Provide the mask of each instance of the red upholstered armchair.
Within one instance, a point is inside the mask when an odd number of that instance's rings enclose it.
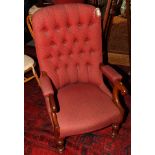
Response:
[[[84,4],[64,4],[62,5],[55,5],[43,8],[36,12],[32,17],[32,23],[35,45],[41,73],[40,80],[40,85],[44,96],[47,108],[53,128],[55,138],[59,152],[64,151],[64,139],[69,136],[86,133],[104,128],[112,124],[112,136],[115,136],[123,119],[124,111],[119,101],[118,95],[120,91],[124,95],[126,94],[126,90],[121,82],[122,76],[119,74],[109,66],[102,65],[102,49],[101,26],[101,12],[93,6]],[[103,81],[103,76],[108,78],[113,86],[113,92],[111,93]]]

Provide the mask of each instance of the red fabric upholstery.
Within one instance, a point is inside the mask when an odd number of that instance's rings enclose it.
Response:
[[[45,71],[52,80],[57,89],[63,86],[71,83],[80,82],[88,82],[96,84],[104,91],[110,95],[109,91],[104,84],[102,78],[102,74],[99,68],[99,66],[102,61],[102,52],[101,29],[101,21],[99,11],[93,6],[88,5],[84,4],[67,4],[63,5],[56,5],[43,8],[38,11],[33,15],[32,20],[33,29],[36,49],[41,71]]]
[[[48,77],[52,80],[52,84],[57,88],[58,92],[57,96],[58,98],[60,110],[57,114],[58,122],[60,126],[60,137],[64,137],[83,133],[99,129],[104,127],[121,121],[122,120],[119,109],[114,104],[112,101],[112,95],[105,85],[102,78],[102,72],[112,80],[115,81],[111,76],[115,76],[114,71],[106,67],[101,70],[100,65],[102,61],[101,19],[99,9],[96,9],[93,5],[79,4],[69,4],[48,6],[37,11],[32,17],[32,25],[37,56],[39,63],[41,72],[43,71],[47,73]],[[53,93],[52,85],[47,77],[41,77],[41,86],[44,96],[45,96],[51,92]],[[51,115],[51,110],[49,104],[49,99],[45,97],[48,111]],[[110,75],[105,71],[110,70]]]
[[[46,96],[50,94],[54,94],[54,92],[49,78],[47,77],[49,76],[42,76],[41,74],[40,79],[40,85],[43,95]]]
[[[101,66],[101,70],[104,76],[105,75],[113,84],[117,81],[120,81],[122,78],[122,76],[111,67],[108,65],[104,65],[106,66]]]
[[[84,0],[54,0],[54,4],[58,4],[71,3],[84,3]]]
[[[58,116],[58,120],[60,127],[60,131],[61,137],[65,137],[70,135],[74,135],[99,129],[106,126],[110,125],[111,123],[118,122],[121,120],[119,111],[112,101],[112,99],[100,90],[96,85],[84,83],[76,83],[78,84],[73,84],[66,86],[58,91],[58,98],[60,106],[60,111],[57,116]]]

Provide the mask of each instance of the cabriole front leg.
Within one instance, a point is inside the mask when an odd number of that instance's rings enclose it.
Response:
[[[120,92],[122,96],[125,96],[127,93],[127,91],[125,87],[121,81],[116,81],[118,82],[115,82],[113,90],[113,99],[114,103],[118,108],[120,112],[121,116],[121,118],[120,123],[113,123],[112,126],[112,138],[115,138],[118,133],[121,122],[122,123],[124,115],[124,110],[121,104],[120,105],[119,94]]]

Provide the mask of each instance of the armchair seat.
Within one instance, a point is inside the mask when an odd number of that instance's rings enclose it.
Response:
[[[66,137],[72,135],[80,134],[100,129],[100,128],[105,127],[115,122],[120,122],[121,118],[120,117],[120,112],[119,110],[112,101],[112,99],[98,88],[96,85],[88,83],[75,83],[66,86],[58,90],[58,99],[60,107],[60,111],[57,114],[58,120],[60,127],[60,137]]]

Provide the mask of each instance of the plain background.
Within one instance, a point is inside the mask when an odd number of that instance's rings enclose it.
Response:
[[[14,0],[12,1],[1,1],[0,6],[0,53],[0,155],[20,155],[24,154],[24,70],[23,72],[24,64],[24,0]],[[155,32],[155,16],[155,10],[154,8],[155,2],[148,0],[138,0],[131,2],[131,12],[132,10],[131,19],[131,32],[132,30],[131,37],[131,67],[131,91],[132,123],[131,128],[132,139],[131,147],[132,155],[151,155],[155,154],[154,144],[155,134],[155,93],[154,89],[155,85]]]

